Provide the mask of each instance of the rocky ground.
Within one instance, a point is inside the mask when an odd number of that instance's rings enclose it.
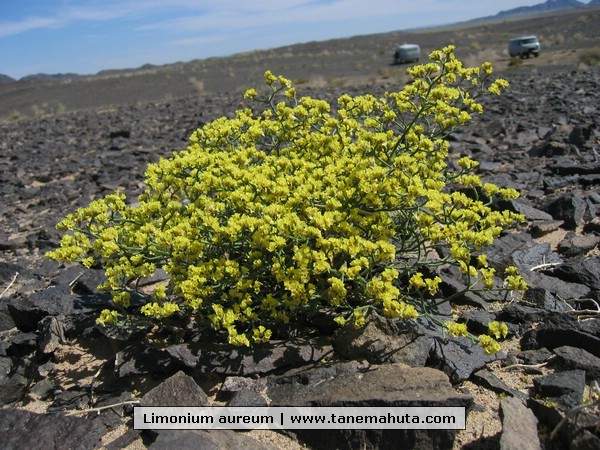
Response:
[[[563,66],[519,68],[502,73],[512,84],[503,96],[487,100],[486,111],[472,126],[453,136],[452,160],[466,154],[481,162],[479,172],[484,180],[520,190],[522,198],[502,206],[525,214],[526,224],[499,239],[487,252],[494,265],[517,264],[530,287],[522,298],[489,301],[473,294],[459,299],[455,306],[474,333],[494,318],[508,323],[511,333],[502,353],[491,358],[459,339],[442,339],[422,322],[410,324],[373,321],[360,332],[333,332],[326,327],[297,338],[274,342],[252,352],[217,346],[189,333],[184,341],[173,338],[160,348],[140,343],[139,336],[108,335],[93,323],[108,299],[95,288],[103,274],[46,261],[43,253],[59,244],[54,225],[67,213],[119,187],[133,199],[142,190],[145,165],[186,146],[188,135],[199,126],[218,117],[232,115],[242,99],[231,95],[191,96],[168,101],[72,113],[0,125],[0,252],[0,429],[4,436],[3,448],[189,448],[434,448],[540,448],[599,448],[600,312],[599,208],[600,158],[598,145],[600,114],[600,70]],[[455,434],[449,431],[305,431],[290,435],[261,432],[142,432],[131,429],[131,408],[137,401],[144,405],[328,405],[447,405],[468,407],[467,429]],[[380,94],[396,87],[392,83],[344,88],[344,92]],[[307,88],[300,93],[334,100],[342,90]],[[450,271],[441,274],[447,295],[461,287]]]

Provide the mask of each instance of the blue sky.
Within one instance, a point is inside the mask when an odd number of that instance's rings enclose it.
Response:
[[[139,67],[145,63],[162,64],[227,55],[252,50],[273,48],[291,44],[445,24],[491,15],[503,10],[543,3],[542,0],[242,0],[0,0],[0,73],[17,79],[35,73],[65,73],[94,74],[101,70]]]

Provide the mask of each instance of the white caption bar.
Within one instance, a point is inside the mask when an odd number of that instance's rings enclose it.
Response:
[[[134,429],[174,430],[196,429],[235,429],[239,430],[260,429],[270,429],[274,430],[291,429],[464,429],[466,420],[466,407],[216,407],[134,407]]]

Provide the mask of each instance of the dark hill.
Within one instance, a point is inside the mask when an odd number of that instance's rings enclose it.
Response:
[[[537,5],[520,7],[498,13],[495,17],[505,17],[511,15],[525,14],[538,13],[552,11],[556,11],[573,8],[578,8],[585,7],[585,4],[576,0],[548,0],[544,3],[538,4]]]
[[[16,81],[15,79],[7,75],[1,74],[0,75],[0,85],[3,84],[12,83]]]
[[[81,75],[74,73],[47,74],[43,73],[37,73],[39,74],[34,74],[26,76],[21,78],[20,81],[49,81],[54,80],[58,81],[79,78],[81,77]]]

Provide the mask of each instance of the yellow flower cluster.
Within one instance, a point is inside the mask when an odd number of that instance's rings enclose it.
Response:
[[[493,335],[496,339],[505,338],[508,334],[508,327],[505,323],[494,321],[488,324],[488,328],[489,334]]]
[[[489,355],[497,353],[501,348],[499,343],[493,338],[488,335],[479,335],[479,344],[484,348],[485,353]]]
[[[481,181],[473,172],[477,161],[461,157],[456,171],[448,163],[449,143],[446,137],[457,127],[467,124],[473,114],[482,112],[479,96],[498,92],[507,84],[501,80],[488,82],[492,67],[464,68],[450,46],[430,54],[431,62],[408,70],[414,80],[399,92],[387,93],[382,97],[341,95],[335,107],[322,100],[298,96],[288,79],[266,72],[267,94],[251,89],[244,95],[261,107],[240,109],[233,118],[219,118],[193,133],[187,148],[148,166],[145,174],[147,187],[135,206],[127,206],[123,193],[112,194],[66,217],[58,227],[72,232],[63,236],[61,246],[47,255],[56,260],[103,266],[108,280],[101,287],[112,293],[116,309],[124,314],[140,313],[159,320],[178,311],[195,315],[225,333],[229,343],[236,345],[265,342],[273,335],[269,326],[277,322],[289,323],[305,311],[328,309],[335,312],[340,325],[351,316],[354,326],[362,326],[369,311],[375,310],[391,318],[414,318],[427,312],[427,297],[440,296],[440,277],[424,275],[440,261],[428,259],[432,252],[447,248],[445,263],[457,265],[468,278],[481,279],[486,288],[494,288],[493,273],[481,254],[475,267],[473,252],[481,250],[521,217],[508,211],[495,211],[478,199],[477,188],[488,196],[509,199],[519,194]],[[169,275],[169,283],[148,294],[137,290],[138,281],[153,275],[159,267]],[[523,281],[512,271],[500,289],[524,289]],[[147,298],[146,305],[136,311],[130,307],[129,296],[134,292]],[[115,324],[117,315],[104,311],[98,323]]]
[[[417,290],[427,290],[430,295],[435,295],[438,290],[438,287],[442,280],[438,275],[434,278],[423,278],[423,274],[421,272],[417,272],[409,279],[409,286]]]
[[[488,332],[489,334],[476,337],[469,333],[466,323],[459,323],[450,321],[446,321],[443,325],[446,330],[454,337],[469,337],[472,339],[477,341],[482,347],[486,354],[493,354],[497,352],[501,349],[500,344],[491,336],[493,336],[497,339],[505,338],[508,333],[508,326],[504,323],[495,321],[488,324]]]
[[[178,305],[174,303],[170,302],[165,302],[161,304],[155,302],[151,302],[153,303],[148,303],[141,308],[141,313],[147,316],[158,318],[164,318],[169,317],[176,312],[180,310]]]
[[[96,322],[102,326],[115,325],[117,324],[119,315],[117,311],[112,310],[104,309],[96,320]]]
[[[452,336],[458,337],[463,336],[467,336],[468,332],[466,323],[460,323],[447,321],[444,324],[445,327]]]

